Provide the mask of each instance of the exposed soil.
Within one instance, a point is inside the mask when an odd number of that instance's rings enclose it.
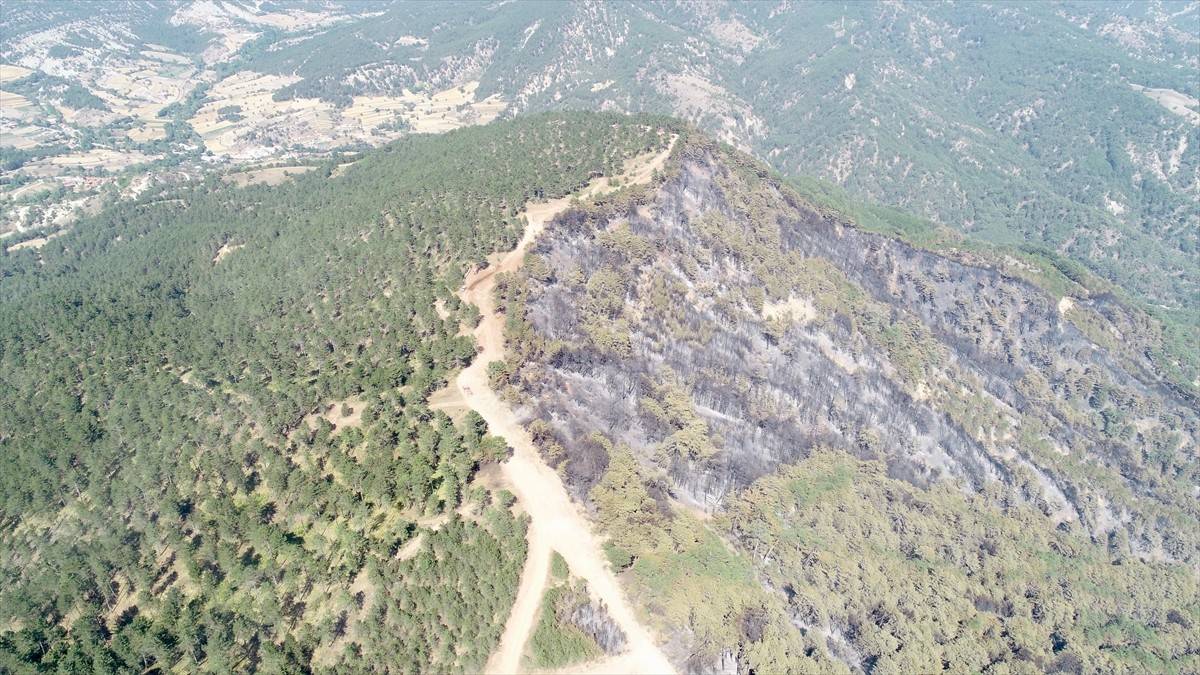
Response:
[[[244,248],[245,244],[233,245],[226,243],[219,248],[216,256],[214,257],[212,262],[215,264],[220,262],[231,253],[237,249]]]
[[[808,323],[816,319],[817,315],[816,309],[811,300],[792,296],[785,301],[764,303],[762,314],[764,318],[773,318],[785,316],[790,316],[793,320],[803,323]]]

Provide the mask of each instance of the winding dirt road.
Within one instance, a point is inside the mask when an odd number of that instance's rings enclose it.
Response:
[[[616,577],[607,564],[601,545],[584,514],[568,495],[557,473],[542,461],[529,436],[511,409],[488,387],[486,364],[504,358],[503,319],[495,310],[493,293],[496,273],[518,269],[529,246],[552,218],[570,205],[570,197],[528,205],[524,214],[529,223],[517,248],[495,263],[469,277],[458,297],[479,307],[482,319],[474,334],[483,351],[457,378],[457,387],[466,404],[486,419],[491,433],[503,437],[514,450],[513,456],[502,465],[503,474],[531,519],[528,558],[520,580],[517,598],[498,647],[487,666],[488,673],[516,673],[520,670],[522,652],[536,625],[548,576],[551,549],[561,552],[575,575],[585,578],[594,597],[602,601],[629,641],[625,650],[616,656],[580,666],[570,672],[671,674],[675,671],[627,600]],[[621,178],[623,184],[648,182],[654,170],[663,166],[670,154],[670,147],[661,153],[631,160]],[[579,196],[590,197],[608,190],[607,179],[595,179]]]

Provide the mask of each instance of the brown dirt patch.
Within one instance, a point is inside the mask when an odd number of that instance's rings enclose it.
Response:
[[[220,262],[231,253],[234,251],[245,247],[245,244],[231,245],[225,242],[218,250],[217,254],[213,259],[212,263],[216,264]]]

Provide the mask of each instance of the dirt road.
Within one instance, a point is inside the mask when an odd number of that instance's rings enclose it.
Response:
[[[570,205],[569,197],[526,206],[525,216],[528,224],[519,246],[502,259],[468,278],[459,297],[480,307],[482,319],[474,334],[482,350],[472,365],[461,373],[456,382],[465,402],[487,421],[491,433],[503,437],[514,450],[513,456],[502,465],[502,472],[531,519],[528,556],[515,603],[498,648],[487,666],[490,673],[518,673],[523,649],[536,624],[548,574],[551,549],[561,552],[575,575],[585,578],[593,595],[605,603],[611,616],[628,637],[627,650],[611,658],[580,666],[581,671],[597,673],[674,673],[672,666],[624,596],[618,580],[608,566],[599,541],[582,511],[570,498],[556,473],[541,460],[530,438],[512,411],[488,386],[486,368],[489,362],[504,358],[503,317],[495,312],[493,293],[496,273],[518,269],[527,249],[551,219]],[[631,161],[622,177],[623,184],[648,181],[654,169],[662,166],[669,155],[668,151]],[[595,179],[580,196],[591,196],[607,190],[607,179]]]

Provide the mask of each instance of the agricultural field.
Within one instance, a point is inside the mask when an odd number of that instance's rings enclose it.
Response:
[[[25,68],[18,66],[7,64],[0,64],[0,85],[6,84],[12,81],[26,77],[33,72]]]
[[[275,186],[279,185],[293,177],[314,170],[315,166],[284,166],[250,170],[238,172],[227,175],[224,179],[228,183],[243,187],[256,184]]]
[[[355,96],[351,106],[340,109],[329,102],[313,98],[277,100],[276,92],[300,79],[292,77],[247,72],[238,73],[215,84],[209,92],[205,103],[189,121],[210,153],[236,161],[255,160],[298,145],[318,149],[360,144],[376,145],[408,132],[439,133],[471,124],[482,124],[496,118],[508,104],[496,95],[476,101],[478,81],[430,94],[405,91],[397,96]]]
[[[147,51],[142,53],[149,61],[139,61],[130,66],[108,70],[96,77],[89,89],[105,101],[117,117],[129,116],[145,120],[155,120],[164,107],[181,100],[204,76],[186,62],[182,64],[168,54]]]
[[[417,84],[394,95],[366,95],[337,103],[312,97],[284,95],[280,91],[301,80],[300,76],[258,72],[245,66],[249,54],[310,39],[308,32],[369,16],[371,5],[361,9],[308,6],[269,9],[232,2],[198,2],[185,4],[127,5],[104,16],[87,5],[25,4],[2,17],[6,38],[0,57],[0,234],[59,225],[73,218],[78,202],[93,192],[78,180],[63,182],[62,178],[134,177],[144,172],[181,177],[203,174],[214,163],[235,165],[324,154],[333,149],[374,147],[410,132],[441,132],[494,119],[508,106],[498,95],[476,96],[478,83],[455,77],[454,87]],[[229,180],[276,184],[283,174],[273,169],[237,175]],[[31,184],[48,188],[22,190]]]
[[[64,177],[97,179],[154,172],[156,176],[188,177],[205,173],[215,163],[236,168],[229,182],[275,184],[307,169],[294,167],[240,173],[236,166],[325,154],[332,150],[382,145],[406,133],[438,133],[495,119],[509,104],[497,94],[478,95],[479,81],[456,76],[452,85],[419,82],[385,95],[372,93],[337,102],[284,91],[302,79],[297,75],[259,72],[245,67],[246,55],[276,44],[289,45],[309,39],[305,32],[359,17],[356,13],[294,8],[265,13],[232,3],[201,2],[176,7],[124,7],[132,15],[116,20],[57,5],[61,24],[46,27],[45,18],[28,6],[4,19],[14,37],[0,53],[0,234],[63,225],[74,218],[77,206],[93,191],[80,180],[62,181]],[[45,189],[21,189],[35,184]]]

